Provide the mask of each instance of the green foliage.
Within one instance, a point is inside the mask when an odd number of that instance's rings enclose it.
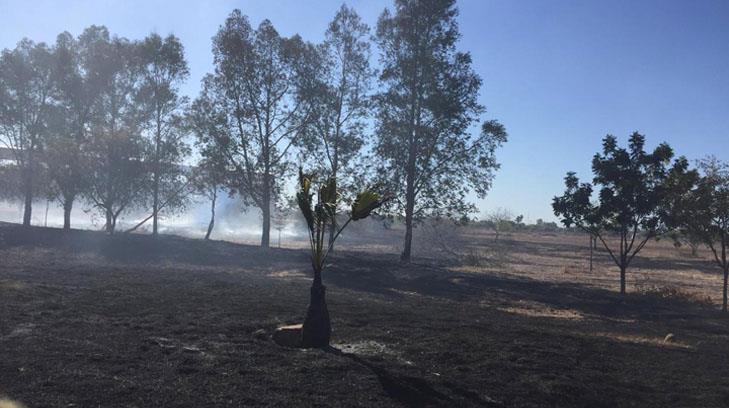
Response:
[[[255,28],[251,26],[249,19],[238,10],[233,10],[213,38],[214,73],[205,78],[200,96],[195,103],[198,107],[206,106],[215,114],[197,117],[202,120],[202,149],[219,153],[211,156],[223,161],[222,165],[230,170],[232,179],[229,188],[239,194],[245,203],[261,209],[263,218],[261,246],[269,247],[271,208],[282,195],[283,179],[293,171],[289,150],[299,142],[311,117],[309,96],[316,84],[317,53],[314,46],[303,41],[299,36],[282,37],[269,20],[264,20]]]
[[[625,292],[624,272],[632,260],[648,241],[670,230],[667,204],[684,190],[686,178],[691,176],[686,159],[681,157],[672,162],[673,152],[669,145],[662,143],[650,153],[645,151],[645,137],[636,132],[630,136],[628,148],[618,147],[616,137],[609,135],[604,138],[602,152],[595,154],[592,163],[593,183],[581,183],[574,172],[569,172],[565,178],[566,189],[563,196],[554,197],[552,209],[566,227],[576,226],[598,237],[616,264],[621,270],[621,292]],[[607,240],[613,235],[617,235],[620,241],[619,248],[612,250]],[[596,202],[592,201],[594,188],[598,188]]]
[[[701,173],[693,172],[690,177],[674,178],[673,184],[680,187],[682,194],[675,195],[670,203],[670,223],[679,233],[679,237],[691,243],[702,243],[709,247],[717,264],[722,270],[724,275],[723,310],[727,311],[727,288],[729,277],[729,261],[727,253],[729,246],[729,165],[713,157],[709,157],[699,161],[698,166]]]
[[[137,57],[137,44],[124,38],[112,37],[105,27],[92,26],[86,29],[78,38],[81,49],[81,66],[93,81],[94,98],[90,106],[88,130],[90,136],[84,152],[91,158],[87,176],[88,186],[84,192],[85,199],[105,218],[107,232],[115,232],[117,219],[123,212],[144,204],[150,183],[148,166],[144,159],[145,153],[149,151],[149,143],[141,136],[140,107],[137,98],[140,73]]]
[[[352,205],[351,214],[352,220],[356,221],[368,217],[372,211],[378,208],[382,204],[380,195],[371,191],[363,191],[357,195]]]
[[[380,51],[382,93],[376,96],[376,114],[377,137],[375,149],[378,158],[382,160],[379,171],[383,181],[398,198],[392,202],[390,211],[405,215],[406,233],[402,260],[410,259],[413,222],[428,216],[439,216],[457,219],[476,211],[475,206],[466,199],[472,191],[482,198],[487,194],[498,166],[494,151],[506,141],[507,135],[503,126],[494,120],[481,123],[479,134],[472,135],[471,130],[486,110],[478,101],[478,93],[483,81],[473,69],[470,53],[456,50],[456,44],[460,35],[456,19],[458,12],[454,0],[424,0],[418,1],[396,0],[393,12],[385,9],[378,21],[376,38]]]
[[[38,181],[42,167],[40,157],[45,147],[45,137],[48,128],[49,114],[52,107],[54,51],[43,43],[36,43],[25,38],[12,50],[4,49],[0,55],[0,146],[6,147],[11,151],[20,176],[21,195],[25,202],[23,225],[30,225],[32,202],[38,189]]]
[[[323,43],[317,47],[317,72],[315,86],[306,94],[311,110],[311,117],[301,141],[302,153],[301,158],[320,173],[335,177],[342,188],[340,201],[349,202],[353,199],[349,193],[356,180],[363,175],[364,166],[359,165],[363,159],[361,151],[365,144],[367,125],[367,117],[371,110],[371,98],[369,93],[374,72],[369,63],[370,57],[369,28],[352,8],[342,5],[329,25]]]
[[[332,240],[325,246],[325,240],[326,234],[335,222],[338,195],[336,179],[332,177],[327,178],[319,187],[318,191],[312,192],[314,175],[305,173],[300,168],[298,189],[296,195],[297,203],[307,223],[309,234],[313,268],[315,272],[315,279],[319,278],[327,256],[337,238],[350,222],[360,220],[369,216],[373,211],[382,206],[385,201],[380,194],[369,190],[365,190],[357,194],[347,221],[339,229]]]
[[[153,221],[153,234],[157,234],[159,214],[165,212],[169,213],[183,210],[188,203],[190,179],[181,164],[191,151],[185,140],[186,133],[183,118],[183,114],[188,98],[180,96],[180,87],[189,76],[189,72],[182,45],[179,39],[172,34],[164,38],[153,32],[135,46],[140,75],[139,84],[135,93],[135,100],[139,103],[143,134],[147,140],[148,149],[145,153],[145,158],[150,174],[149,198]]]

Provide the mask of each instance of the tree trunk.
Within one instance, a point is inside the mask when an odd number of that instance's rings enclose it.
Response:
[[[261,248],[269,248],[270,244],[271,210],[270,212],[270,191],[268,191],[268,182],[263,182],[266,190],[263,195],[262,216],[262,225]]]
[[[106,220],[105,229],[107,233],[112,234],[113,232],[113,215],[111,210],[107,208],[105,216]]]
[[[112,217],[111,232],[112,236],[115,232],[117,222],[118,214],[113,214]]]
[[[626,266],[621,264],[620,269],[620,294],[625,296],[626,292]]]
[[[156,113],[156,124],[154,161],[153,188],[153,231],[152,233],[154,237],[158,237],[158,223],[159,201],[160,173],[160,155],[162,128],[161,112],[158,104],[157,106]]]
[[[334,240],[336,235],[337,225],[337,208],[335,208],[335,211],[332,223],[331,223],[329,231],[328,245],[330,252],[334,252]],[[333,166],[331,177],[337,180],[337,171],[336,166]],[[335,149],[335,161],[337,155]],[[339,189],[338,180],[337,185]],[[279,234],[280,236],[280,231]]]
[[[31,226],[32,204],[33,195],[32,192],[32,187],[26,186],[24,198],[24,207],[23,222],[23,226]]]
[[[726,312],[727,310],[727,305],[728,301],[727,297],[728,295],[728,291],[729,269],[729,265],[724,267],[723,274],[723,296],[722,311]]]
[[[315,271],[315,275],[311,290],[311,294],[310,303],[307,312],[302,331],[302,346],[308,348],[319,348],[328,346],[331,338],[331,324],[325,297],[325,293],[326,289],[321,280],[321,271]]]
[[[406,229],[404,246],[401,258],[403,262],[409,263],[411,259],[412,247],[413,229],[415,198],[415,188],[414,184],[415,180],[414,158],[413,161],[413,166],[408,169],[406,192],[406,210],[405,219]]]
[[[414,203],[412,203],[409,197],[406,206],[406,215],[405,219],[406,229],[404,246],[403,251],[401,255],[401,261],[409,263],[411,259],[412,248],[413,226],[413,211]]]
[[[334,241],[336,234],[337,225],[336,220],[336,212],[333,221],[330,226],[329,231],[328,245],[330,249],[329,250],[330,252],[334,252]],[[280,230],[279,232],[279,238],[280,236]]]
[[[71,226],[71,213],[73,206],[73,199],[65,199],[63,204],[64,216],[64,220],[63,229],[67,231],[70,230]]]
[[[159,199],[159,184],[158,175],[156,171],[154,177],[153,200],[153,229],[152,233],[154,237],[158,237],[158,221]]]
[[[215,210],[217,195],[217,190],[213,192],[213,194],[211,206],[211,216],[207,231],[204,239],[208,241],[210,237],[214,227],[215,221]]]
[[[590,235],[590,241],[589,246],[590,246],[589,265],[589,270],[591,274],[593,271],[593,247],[594,249],[593,242],[593,237],[594,236]]]

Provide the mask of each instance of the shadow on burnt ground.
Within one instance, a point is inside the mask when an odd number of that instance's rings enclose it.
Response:
[[[486,274],[458,273],[428,264],[413,264],[405,265],[384,257],[364,260],[363,256],[338,254],[326,274],[325,280],[341,288],[390,296],[404,297],[413,294],[455,301],[478,301],[485,298],[495,301],[501,300],[507,303],[526,301],[538,302],[556,309],[570,309],[599,318],[637,319],[651,321],[671,319],[685,320],[696,316],[717,317],[723,316],[720,311],[708,308],[704,305],[679,299],[668,299],[650,295],[632,293],[622,296],[616,292],[575,283],[553,283],[525,278],[503,277]]]
[[[541,242],[535,242],[515,239],[508,237],[500,238],[498,242],[490,241],[494,247],[504,246],[514,252],[523,252],[538,255],[548,255],[556,253],[562,253],[566,254],[583,252],[587,253],[589,250],[587,239],[584,245],[570,243],[560,242],[557,236],[553,241]]]
[[[498,244],[484,247],[496,250],[503,247],[507,254],[525,254],[541,256],[555,256],[563,260],[585,262],[589,261],[589,248],[586,241],[584,245],[578,244],[558,242],[556,237],[555,241],[541,242],[523,241],[505,238]],[[713,259],[705,259],[697,257],[667,258],[645,257],[639,253],[632,262],[631,266],[644,269],[667,270],[681,270],[692,269],[711,274],[716,273],[717,267]],[[594,253],[597,261],[605,261],[612,266],[613,260],[602,244],[598,242],[598,246]],[[522,259],[512,258],[511,260],[516,263],[533,264]]]
[[[128,264],[148,264],[169,262],[202,266],[240,266],[267,265],[283,259],[301,261],[303,265],[308,262],[305,254],[299,250],[272,248],[263,251],[260,247],[221,241],[208,241],[171,235],[161,235],[156,238],[150,235],[119,233],[111,235],[104,232],[79,230],[64,231],[57,228],[34,227],[26,228],[16,224],[0,223],[0,247],[36,247],[61,250],[76,254],[97,254],[110,261]]]
[[[633,267],[650,270],[677,271],[695,270],[704,273],[712,275],[721,274],[721,270],[717,265],[714,260],[697,258],[688,259],[684,258],[680,259],[660,259],[643,257],[639,254],[632,260],[631,267]]]
[[[425,379],[404,374],[397,373],[395,369],[383,367],[355,354],[344,352],[329,345],[324,351],[340,357],[348,358],[370,370],[377,378],[383,389],[388,396],[402,405],[409,407],[444,406],[460,406],[465,402],[485,407],[501,407],[505,406],[495,401],[483,399],[478,393],[464,388],[456,384],[448,383],[444,384],[452,394],[451,396],[439,391]],[[460,401],[454,400],[455,395],[464,400]],[[392,367],[395,361],[386,362]]]
[[[83,264],[68,266],[52,257],[68,248],[60,242],[15,244],[60,248],[18,261],[12,276],[29,284],[4,292],[0,305],[10,318],[2,340],[6,358],[0,361],[0,381],[11,393],[39,406],[130,406],[159,406],[177,400],[180,406],[220,406],[233,399],[249,405],[284,406],[300,405],[311,391],[320,405],[497,406],[490,395],[510,406],[724,406],[716,401],[729,401],[722,379],[726,377],[726,353],[727,319],[710,321],[705,317],[721,315],[693,305],[630,294],[624,300],[616,293],[574,284],[559,284],[483,274],[457,273],[429,263],[400,264],[395,256],[338,251],[325,275],[338,337],[344,341],[375,340],[395,349],[395,354],[357,355],[330,361],[318,354],[281,351],[255,333],[300,320],[308,300],[308,281],[271,278],[259,271],[264,267],[280,268],[283,261],[304,272],[310,266],[304,250],[262,251],[258,247],[166,237],[160,237],[159,259],[175,261],[176,265],[137,265],[139,254],[127,248],[117,256],[131,268],[110,268],[113,273]],[[589,319],[573,320],[506,312],[503,306],[530,307],[530,302],[584,312]],[[203,268],[186,268],[181,264],[214,265],[218,256],[241,271],[255,265],[251,274],[214,274]],[[630,341],[637,338],[663,339],[669,328],[688,348],[672,347]],[[132,234],[129,245],[143,252],[151,237]],[[92,252],[98,233],[88,233],[88,241],[76,243],[80,250]],[[640,321],[620,324],[608,318],[626,316]],[[59,373],[60,362],[73,369]],[[28,251],[16,251],[15,256],[33,255]],[[133,380],[124,383],[112,376]],[[194,254],[208,251],[206,258]]]
[[[325,273],[325,281],[343,288],[391,296],[405,296],[410,293],[457,301],[479,300],[487,294],[506,300],[523,300],[540,302],[555,308],[574,309],[589,314],[615,318],[659,319],[664,315],[689,317],[712,312],[692,303],[629,293],[625,298],[612,291],[590,287],[579,284],[561,283],[557,284],[525,278],[503,277],[486,274],[461,273],[449,271],[447,267],[457,265],[452,261],[433,262],[430,258],[424,263],[401,264],[395,254],[381,254],[375,255],[341,250],[333,254],[331,267]],[[218,241],[207,241],[164,235],[157,238],[139,234],[122,234],[110,236],[102,232],[72,230],[68,232],[59,229],[35,227],[27,228],[14,224],[0,224],[2,247],[24,246],[41,247],[76,253],[96,253],[108,260],[132,265],[162,263],[188,264],[195,266],[225,266],[261,269],[280,268],[283,264],[300,266],[301,272],[308,272],[309,259],[306,251],[291,249],[262,249],[258,247]],[[634,266],[662,268],[672,261],[646,260],[637,257]],[[574,245],[554,243],[554,245],[574,249]]]

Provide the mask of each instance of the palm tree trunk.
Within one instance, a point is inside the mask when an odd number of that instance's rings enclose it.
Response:
[[[321,271],[316,271],[310,292],[310,303],[307,312],[302,331],[302,346],[308,348],[320,348],[328,346],[331,338],[331,326],[329,314],[325,296],[326,289],[321,280]]]

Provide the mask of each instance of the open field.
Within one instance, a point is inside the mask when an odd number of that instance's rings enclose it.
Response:
[[[157,240],[141,235],[106,236],[101,233],[34,228],[28,231],[12,224],[0,224],[0,392],[33,407],[400,406],[607,407],[729,407],[729,317],[719,312],[720,274],[703,251],[695,259],[665,241],[649,244],[628,273],[628,297],[618,296],[618,274],[602,251],[597,252],[595,272],[587,272],[587,238],[579,235],[520,233],[505,235],[497,245],[489,231],[468,229],[455,250],[421,236],[420,257],[410,266],[397,262],[397,231],[356,231],[344,238],[345,249],[337,252],[325,276],[335,344],[331,350],[301,350],[278,347],[269,337],[276,326],[302,321],[308,301],[310,279],[307,255],[295,241],[287,248],[264,251],[252,246],[164,236]],[[679,288],[677,294],[660,288]]]

